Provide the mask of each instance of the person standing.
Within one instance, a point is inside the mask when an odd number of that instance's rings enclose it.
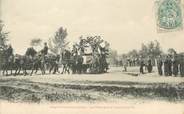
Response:
[[[159,58],[157,60],[157,65],[158,73],[161,77],[163,74],[162,68],[163,64],[162,57],[160,55]]]
[[[179,66],[180,70],[180,73],[181,77],[184,77],[184,55],[181,55],[179,64],[180,68]]]
[[[172,63],[171,56],[169,56],[168,61],[168,75],[171,76],[172,76]]]
[[[148,67],[147,65],[148,70],[147,68],[149,74],[150,73],[151,73],[153,68],[151,59],[149,57],[148,62]]]
[[[143,74],[144,74],[144,65],[145,65],[143,60],[141,60],[140,65],[140,73]]]
[[[174,76],[177,76],[178,74],[178,65],[179,67],[178,59],[177,55],[175,55],[172,62],[173,66],[172,71],[174,72],[172,72]]]
[[[168,63],[168,57],[167,55],[164,61],[164,75],[167,76],[169,75],[168,70],[169,72],[168,68],[169,70]]]
[[[127,72],[127,69],[128,63],[127,59],[124,59],[123,64],[123,71],[126,72]]]

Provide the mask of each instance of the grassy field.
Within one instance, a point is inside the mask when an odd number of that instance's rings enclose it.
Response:
[[[95,74],[67,75],[69,74],[43,75],[45,76],[40,75],[28,76],[1,76],[0,81],[0,99],[2,100],[14,102],[33,102],[37,103],[50,102],[110,102],[120,102],[125,100],[140,101],[147,101],[151,100],[152,101],[157,100],[169,102],[184,102],[184,78],[178,77],[164,77],[158,76],[156,72],[148,74],[140,75],[137,67],[128,68],[129,72],[122,72],[120,68],[111,68],[110,73],[95,75]]]

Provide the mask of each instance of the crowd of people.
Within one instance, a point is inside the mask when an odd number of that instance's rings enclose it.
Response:
[[[164,75],[165,76],[177,76],[179,75],[183,77],[184,75],[184,55],[182,54],[174,54],[176,55],[171,55],[161,56],[157,59],[157,63],[158,73],[160,76]]]
[[[158,74],[161,76],[179,76],[179,75],[183,77],[184,75],[184,55],[182,54],[169,54],[167,55],[161,55],[155,59],[156,58],[147,57],[149,58],[141,58],[141,57],[137,59],[124,59],[126,60],[119,62],[122,64],[119,66],[123,66],[123,71],[127,71],[127,67],[134,67],[139,66],[139,71],[141,74],[145,74],[146,72],[151,73],[153,72],[153,67],[156,66],[157,68]]]
[[[50,53],[48,53],[49,49],[46,42],[45,44],[44,42],[44,47],[38,53],[31,45],[31,47],[27,49],[25,55],[21,56],[17,54],[14,55],[12,46],[8,45],[5,49],[0,49],[5,53],[1,53],[1,67],[0,69],[5,71],[15,68],[15,74],[20,71],[21,70],[25,71],[25,75],[26,74],[26,70],[28,65],[32,64],[31,70],[32,70],[31,74],[32,74],[34,69],[37,73],[37,70],[41,68],[43,75],[49,64],[49,72],[54,71],[53,73],[57,73],[55,72],[61,73],[70,73],[70,69],[71,70],[73,74],[78,73],[80,73],[78,74],[90,72],[91,73],[102,73],[107,72],[108,68],[108,64],[106,60],[108,56],[109,52],[109,44],[103,40],[99,37],[95,36],[96,37],[87,37],[85,38],[81,37],[79,43],[74,44],[72,50],[70,50],[64,49],[62,53],[60,54],[54,55]],[[150,57],[146,58],[137,58],[135,59],[127,58],[119,63],[124,69],[124,71],[127,71],[127,67],[130,67],[139,66],[139,73],[144,74],[147,70],[148,74],[153,72],[153,67],[157,65],[157,70],[159,75],[162,76],[177,76],[179,75],[183,77],[184,75],[184,55],[182,54],[175,54],[173,55],[165,55],[159,56],[156,60]],[[60,66],[62,66],[62,71],[60,72],[59,69]],[[2,58],[4,58],[4,61],[2,61]]]

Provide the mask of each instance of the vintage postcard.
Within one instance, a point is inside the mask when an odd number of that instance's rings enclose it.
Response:
[[[184,114],[184,33],[183,24],[184,0],[82,0],[0,0],[0,114],[102,114]]]

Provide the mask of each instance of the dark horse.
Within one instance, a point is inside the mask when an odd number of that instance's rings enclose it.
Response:
[[[20,55],[16,54],[14,60],[15,74],[13,75],[20,75],[20,71],[22,70],[23,71],[23,75],[27,75],[27,73],[28,75],[27,70],[31,68],[32,64],[32,59],[28,56],[24,55]]]
[[[30,74],[31,76],[34,70],[36,70],[35,74],[40,67],[41,70],[43,75],[44,73],[43,68],[43,64],[41,55],[40,55],[32,48],[28,48],[25,55],[20,55],[16,54],[15,57],[14,61],[15,69],[15,75],[19,75],[21,70],[23,70],[23,75],[27,75],[27,73],[28,75],[27,70],[31,70],[31,74]]]
[[[2,69],[2,74],[4,75],[9,75],[8,72],[9,69],[11,71],[10,75],[12,75],[13,67],[13,63],[14,57],[15,56],[11,55],[8,54],[6,49],[1,49],[0,54],[1,64],[0,62],[1,66],[0,65],[1,68],[0,69]],[[6,74],[5,73],[6,71]]]
[[[53,69],[53,73],[54,75],[57,71],[59,74],[59,65],[60,59],[60,55],[57,55],[49,54],[46,59],[47,66],[48,66],[49,71],[50,75]]]
[[[34,57],[33,56],[33,61],[30,75],[32,75],[35,69],[35,75],[40,68],[41,71],[43,76],[45,73],[45,71],[44,64],[45,66],[42,55],[39,54],[37,55]]]
[[[67,50],[63,50],[65,51],[62,53],[62,63],[63,67],[62,74],[67,72],[69,74],[70,73],[71,63],[71,52]]]
[[[40,69],[42,73],[42,75],[46,74],[46,69],[47,71],[46,67],[48,67],[49,71],[49,73],[51,73],[53,69],[53,74],[56,74],[54,73],[59,72],[58,69],[59,69],[58,66],[59,61],[60,57],[59,55],[54,55],[50,54],[46,56],[40,55],[42,54],[38,54],[34,57],[33,62],[32,70],[30,74],[31,75],[32,75],[35,69],[35,73],[37,73],[38,69]]]
[[[40,69],[42,74],[42,75],[46,74],[46,71],[48,67],[49,73],[51,73],[53,69],[53,74],[56,74],[54,73],[59,72],[59,68],[58,63],[59,65],[60,56],[58,55],[49,54],[46,56],[40,55],[42,54],[37,53],[36,56],[33,57],[32,64],[33,62],[32,66],[32,70],[30,74],[31,76],[33,73],[35,69],[35,73],[37,73],[38,69]]]

